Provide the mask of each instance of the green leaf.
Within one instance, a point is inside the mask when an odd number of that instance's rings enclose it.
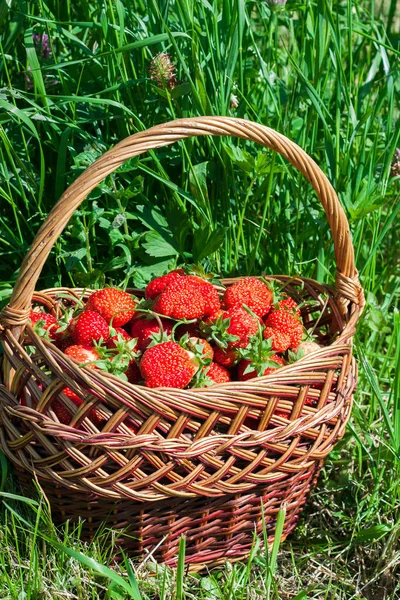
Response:
[[[193,249],[192,253],[194,262],[198,262],[202,260],[218,250],[224,242],[225,238],[226,228],[220,227],[214,231],[210,231],[209,227],[205,227],[196,231],[194,236]]]
[[[161,236],[157,231],[151,231],[145,235],[146,241],[142,244],[145,249],[146,253],[154,257],[172,257],[177,256],[177,252],[173,246]]]
[[[253,172],[255,167],[255,159],[251,154],[246,151],[241,149],[239,146],[229,145],[225,143],[224,148],[226,152],[231,159],[234,164],[238,166],[247,173]]]

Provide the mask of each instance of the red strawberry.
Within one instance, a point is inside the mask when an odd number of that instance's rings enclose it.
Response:
[[[71,335],[75,343],[79,345],[90,346],[95,342],[98,342],[101,338],[105,341],[107,341],[109,337],[109,326],[106,320],[97,312],[90,310],[85,310],[77,317],[71,320],[68,326],[68,331]]]
[[[88,348],[82,345],[72,345],[67,348],[64,353],[69,357],[74,359],[80,363],[85,363],[92,362],[96,361],[100,359],[100,355],[95,348]],[[88,368],[96,369],[98,367],[93,364],[87,364]]]
[[[239,381],[245,381],[256,377],[261,375],[258,375],[256,370],[251,370],[245,373],[246,369],[252,364],[250,360],[243,359],[238,366],[238,377]],[[270,356],[270,360],[277,364],[276,367],[270,366],[266,368],[262,375],[266,376],[280,366],[284,366],[284,362],[282,358],[276,355]]]
[[[56,332],[59,326],[55,317],[48,313],[41,312],[35,311],[31,311],[29,319],[32,325],[36,331],[40,331],[42,329],[48,332],[49,337],[52,341],[56,342],[60,340],[63,335]]]
[[[230,323],[227,329],[227,333],[238,337],[238,340],[229,342],[228,348],[243,348],[248,345],[250,337],[257,334],[259,326],[259,320],[242,308],[233,308],[226,311],[223,316],[223,320],[230,319]]]
[[[161,294],[157,298],[152,309],[156,312],[175,319],[198,319],[216,314],[220,307],[220,303],[217,290],[208,282],[196,276],[185,276],[169,283]]]
[[[238,359],[237,353],[232,349],[227,349],[225,350],[216,345],[214,348],[214,361],[219,364],[227,368],[232,368]]]
[[[175,339],[179,339],[186,335],[186,334],[190,336],[191,337],[198,337],[201,333],[198,322],[192,322],[194,323],[183,324],[176,327],[174,331],[174,335]]]
[[[146,299],[155,299],[160,293],[164,291],[168,284],[179,279],[183,276],[185,276],[183,269],[176,269],[167,274],[157,278],[150,282],[147,286],[145,291],[145,295]]]
[[[232,380],[229,371],[220,365],[214,362],[213,362],[207,367],[205,367],[204,371],[205,375],[215,383],[225,383]]]
[[[282,333],[270,327],[266,327],[263,333],[265,339],[272,338],[272,345],[271,347],[274,352],[284,353],[290,346],[291,338],[289,334]]]
[[[194,352],[197,346],[202,346],[201,355],[202,359],[207,359],[212,360],[214,355],[214,351],[212,347],[207,340],[197,337],[189,337],[187,344],[190,351]]]
[[[69,411],[60,400],[56,400],[53,404],[53,408],[60,422],[64,424],[69,425],[72,419],[72,415]],[[69,397],[78,408],[83,402],[83,400],[69,388],[63,388],[62,393]],[[93,409],[89,411],[88,417],[96,427],[105,420],[97,410]]]
[[[112,322],[113,327],[121,327],[129,321],[134,316],[135,312],[136,303],[132,296],[126,292],[115,288],[104,288],[93,293],[87,301],[85,310],[90,311],[94,311],[100,314],[108,323]]]
[[[171,387],[183,389],[188,385],[198,369],[198,366],[193,363],[194,358],[193,354],[185,350],[177,343],[171,341],[159,344],[146,349],[140,363],[140,370],[146,386],[151,388],[160,387]]]
[[[260,317],[265,316],[270,310],[273,298],[272,292],[266,283],[254,277],[249,277],[240,280],[225,291],[224,302],[227,309],[234,308],[241,308],[244,304],[255,314]]]
[[[128,341],[132,339],[130,335],[126,332],[126,330],[120,327],[115,327],[116,335],[113,336],[108,339],[106,343],[106,347],[109,349],[113,349],[117,347],[115,342],[124,341]]]
[[[134,358],[129,364],[128,368],[125,372],[125,374],[128,380],[131,384],[137,384],[141,383],[142,380],[142,376],[139,367],[136,362]]]
[[[74,341],[72,337],[67,335],[68,336],[63,337],[60,341],[57,342],[57,346],[62,352],[66,352],[65,351],[69,346],[74,345]]]
[[[299,317],[301,313],[301,312],[297,304],[291,297],[287,296],[286,297],[279,301],[278,303],[279,309],[284,310],[288,310],[293,313],[294,311]]]
[[[299,318],[287,310],[273,310],[266,319],[265,323],[266,327],[270,327],[275,330],[290,336],[290,348],[296,347],[300,344],[303,334],[303,325]]]
[[[152,340],[152,334],[160,334],[160,325],[158,320],[154,318],[150,319],[135,319],[132,324],[131,333],[132,338],[137,338],[137,349],[143,352],[145,350]],[[168,335],[172,333],[173,322],[166,319],[160,319],[161,321],[164,333]]]

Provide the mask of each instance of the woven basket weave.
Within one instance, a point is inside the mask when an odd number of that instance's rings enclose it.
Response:
[[[286,513],[283,538],[294,528],[324,459],[343,434],[350,414],[357,374],[352,352],[352,338],[364,301],[356,270],[348,223],[334,190],[315,162],[296,144],[267,127],[241,119],[221,117],[206,117],[175,120],[129,137],[99,158],[70,186],[48,216],[24,260],[9,305],[0,313],[1,337],[4,350],[3,383],[0,387],[0,441],[2,450],[15,466],[19,479],[30,487],[34,478],[48,498],[55,520],[84,518],[84,533],[90,538],[102,523],[120,531],[118,543],[133,555],[154,552],[154,557],[172,566],[176,564],[179,537],[186,535],[186,560],[191,569],[245,557],[250,551],[255,530],[260,533],[263,513],[269,538],[273,536],[278,509],[284,505]],[[58,317],[64,303],[59,298],[65,294],[80,296],[83,290],[53,289],[35,293],[35,284],[52,247],[75,210],[94,187],[131,157],[185,138],[207,135],[230,135],[251,140],[280,153],[309,179],[325,210],[333,237],[337,269],[335,288],[308,279],[279,276],[269,278],[278,280],[293,298],[303,303],[302,317],[307,328],[314,327],[323,348],[264,377],[242,382],[232,382],[201,389],[151,389],[130,384],[108,374],[80,366],[41,337],[26,323],[33,301],[41,302]],[[70,426],[60,424],[53,410],[54,400],[62,401],[74,416]],[[87,417],[94,405],[108,419],[100,431]],[[61,391],[67,385],[85,401],[78,409]],[[27,337],[36,352],[29,355],[25,349]],[[235,280],[223,280],[227,286]]]

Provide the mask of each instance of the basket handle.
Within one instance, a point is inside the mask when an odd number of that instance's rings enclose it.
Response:
[[[180,119],[156,126],[128,137],[101,156],[81,174],[64,193],[49,214],[46,220],[39,230],[28,253],[23,260],[9,304],[0,314],[0,323],[4,327],[10,327],[18,329],[26,323],[30,310],[32,298],[39,275],[53,245],[70,219],[73,213],[92,190],[106,177],[131,158],[149,150],[165,146],[182,139],[203,135],[222,136],[228,135],[254,141],[281,154],[304,175],[314,188],[326,213],[332,234],[337,265],[336,288],[339,305],[344,316],[357,305],[360,314],[364,303],[363,291],[359,282],[354,260],[354,253],[347,218],[332,186],[317,164],[296,144],[281,134],[263,125],[243,119],[228,117],[209,116]]]

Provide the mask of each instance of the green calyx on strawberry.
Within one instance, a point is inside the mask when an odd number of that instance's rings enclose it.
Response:
[[[39,336],[44,338],[50,341],[56,342],[60,341],[62,335],[59,329],[59,325],[55,317],[51,314],[40,311],[31,311],[29,319],[32,326],[35,331]]]
[[[201,338],[188,335],[190,334],[186,334],[181,337],[178,343],[185,349],[194,354],[199,361],[203,364],[208,364],[212,361],[214,353],[213,349],[207,340]]]
[[[201,322],[199,327],[208,340],[214,342],[219,348],[227,349],[230,344],[241,341],[239,335],[234,335],[228,332],[231,322],[230,317],[226,317],[226,313],[219,315],[217,319],[206,322]]]
[[[198,371],[192,381],[191,386],[194,388],[209,387],[216,384],[222,383],[226,383],[232,380],[229,371],[222,366],[212,361],[209,365],[205,365],[202,369]]]
[[[191,264],[189,265],[185,265],[181,268],[185,275],[192,275],[209,282],[214,284],[221,285],[218,276],[214,273],[206,271],[204,267],[200,264]]]
[[[273,295],[272,310],[286,310],[291,313],[296,314],[299,318],[301,314],[300,305],[284,291],[284,287],[278,285],[276,281],[268,282]]]
[[[153,345],[171,339],[171,335],[173,327],[173,322],[159,316],[149,311],[150,315],[144,315],[132,321],[131,330],[131,336],[137,338],[137,346],[139,350],[143,352],[150,344]]]
[[[256,315],[252,314],[250,310],[246,308],[231,308],[218,317],[215,321],[202,325],[203,330],[215,344],[224,349],[243,348],[247,346],[251,336],[257,335],[260,325],[260,320]]]
[[[97,367],[104,371],[117,376],[125,380],[128,379],[127,370],[133,371],[132,363],[141,355],[137,348],[137,338],[126,337],[111,326],[110,330],[113,341],[113,347],[105,347],[100,344],[95,344],[95,348],[100,357],[95,363]]]
[[[238,353],[242,359],[238,366],[238,376],[239,380],[243,380],[250,379],[254,377],[266,375],[280,366],[284,365],[283,359],[277,355],[272,349],[272,342],[271,338],[265,339],[260,335],[252,337],[249,344],[246,348],[239,349]]]

